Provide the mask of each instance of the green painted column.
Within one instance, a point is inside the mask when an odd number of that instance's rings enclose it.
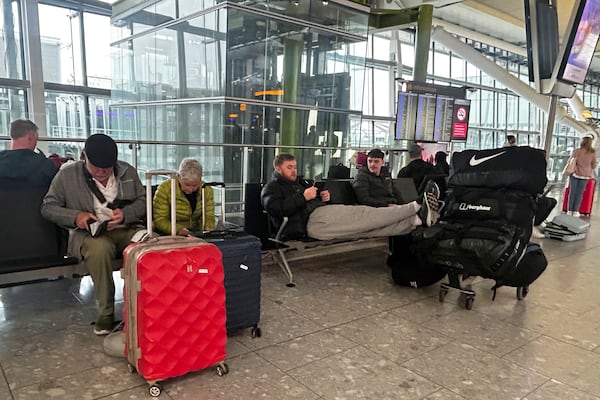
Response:
[[[427,75],[427,68],[429,51],[430,47],[432,27],[433,9],[433,5],[429,4],[419,6],[419,13],[417,23],[416,41],[415,50],[415,60],[413,74],[413,80],[416,81],[425,82]]]
[[[298,95],[300,80],[302,54],[304,46],[304,41],[300,38],[286,38],[284,42],[283,83],[283,101],[286,103],[296,103]],[[294,146],[300,144],[300,137],[298,115],[298,110],[292,110],[283,108],[281,114],[281,122],[280,126],[281,130],[281,144]],[[301,152],[296,152],[291,149],[283,149],[284,152],[289,152],[293,154]]]

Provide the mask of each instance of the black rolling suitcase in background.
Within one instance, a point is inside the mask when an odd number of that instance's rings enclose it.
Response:
[[[251,333],[253,337],[261,337],[261,331],[258,326],[260,319],[261,275],[261,242],[257,237],[246,234],[232,234],[227,236],[217,237],[205,237],[207,241],[217,246],[222,252],[225,277],[224,281],[226,294],[227,325],[227,331],[231,332],[246,328],[252,328]]]
[[[240,227],[236,227],[225,221],[225,185],[221,183],[205,183],[204,186],[220,187],[222,191],[220,204],[221,212],[215,231],[204,232],[203,237],[206,241],[215,245],[221,250],[225,277],[224,279],[226,298],[227,321],[226,325],[228,333],[247,328],[251,328],[252,337],[261,337],[261,331],[258,325],[260,321],[261,275],[261,241],[256,237],[243,232]]]

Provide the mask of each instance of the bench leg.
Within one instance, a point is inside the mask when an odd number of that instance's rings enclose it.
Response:
[[[293,274],[284,253],[284,250],[280,249],[277,250],[278,256],[274,257],[277,263],[284,273],[288,278],[289,282],[285,285],[289,287],[294,287],[296,283],[293,283]]]

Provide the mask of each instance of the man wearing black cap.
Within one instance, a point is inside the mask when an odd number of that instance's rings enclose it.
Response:
[[[100,312],[93,331],[98,335],[105,335],[111,332],[114,321],[114,282],[112,276],[112,260],[129,244],[132,237],[139,228],[139,223],[145,215],[145,192],[135,168],[126,162],[117,160],[117,145],[108,135],[94,134],[86,140],[84,150],[85,160],[70,164],[61,169],[52,182],[41,208],[42,215],[53,222],[72,230],[68,246],[70,254],[84,259],[93,281]],[[97,220],[107,221],[107,231],[93,238],[89,231],[89,224]]]
[[[421,156],[422,148],[418,144],[414,143],[409,146],[408,151],[411,160],[408,165],[401,169],[396,177],[406,177],[413,178],[416,189],[420,188],[425,176],[437,174],[433,165],[423,160]]]

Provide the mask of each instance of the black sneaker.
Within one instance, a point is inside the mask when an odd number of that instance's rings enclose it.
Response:
[[[426,186],[425,190],[423,194],[423,198],[422,202],[421,209],[418,214],[424,225],[431,226],[436,223],[440,216],[441,203],[439,200],[440,191],[438,186],[434,181],[429,181]]]

